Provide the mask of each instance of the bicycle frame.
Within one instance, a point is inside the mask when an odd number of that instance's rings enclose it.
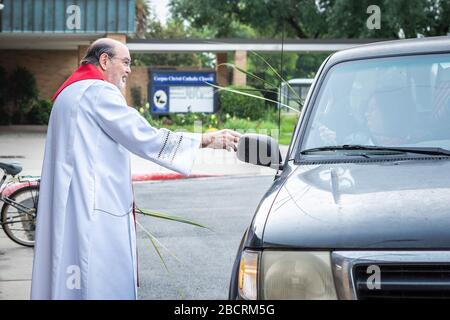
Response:
[[[21,211],[25,211],[26,212],[30,210],[29,208],[18,203],[12,200],[7,197],[3,198],[0,198],[0,201],[2,201]]]

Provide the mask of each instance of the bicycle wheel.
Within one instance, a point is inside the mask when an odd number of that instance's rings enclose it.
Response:
[[[34,246],[36,218],[39,192],[39,185],[34,185],[32,186],[26,186],[15,191],[8,197],[13,203],[5,203],[2,208],[1,215],[1,221],[6,235],[13,241],[21,245],[30,247]]]

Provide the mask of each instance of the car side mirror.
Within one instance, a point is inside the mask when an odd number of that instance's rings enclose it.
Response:
[[[270,136],[258,134],[243,134],[238,142],[237,151],[237,158],[241,161],[252,164],[257,165],[270,167],[277,170],[282,170],[282,159],[278,143],[272,138]]]

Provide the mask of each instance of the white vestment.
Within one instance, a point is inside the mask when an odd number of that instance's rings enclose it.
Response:
[[[184,174],[189,174],[200,145],[201,134],[175,133],[165,129],[155,129],[134,109],[127,106],[125,99],[115,86],[105,81],[97,80],[82,80],[65,87],[56,100],[51,113],[46,142],[38,208],[31,295],[31,299],[137,299],[137,268],[135,223],[133,215],[133,196],[130,166],[130,152]]]

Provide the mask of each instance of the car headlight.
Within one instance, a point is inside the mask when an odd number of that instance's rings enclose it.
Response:
[[[261,299],[287,299],[310,300],[324,300],[337,299],[332,273],[331,264],[330,252],[304,252],[282,251],[271,251],[267,250],[262,253],[261,266]]]
[[[241,256],[239,271],[238,280],[238,289],[240,297],[244,299],[253,300],[257,300],[257,292],[258,266],[259,252],[244,250]]]

